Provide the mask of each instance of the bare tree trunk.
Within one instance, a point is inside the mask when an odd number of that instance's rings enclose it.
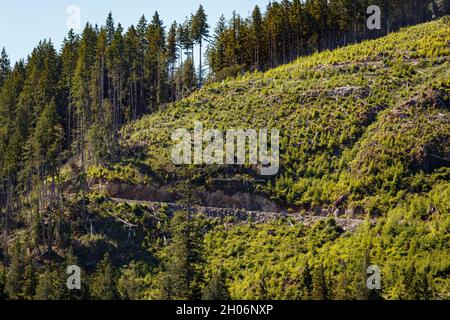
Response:
[[[9,223],[10,210],[9,205],[9,187],[10,189],[9,182],[9,177],[6,183],[7,184],[5,190],[5,219],[4,238],[4,256],[5,262],[7,262],[8,252],[8,243]]]
[[[202,40],[200,40],[199,43],[199,83],[200,87],[201,87],[203,83],[202,74]]]
[[[48,211],[49,211],[49,214],[47,226],[47,234],[48,232],[47,239],[47,252],[52,252],[53,242],[53,215],[55,196],[55,177],[53,173],[52,175],[52,179],[50,193],[50,203]]]

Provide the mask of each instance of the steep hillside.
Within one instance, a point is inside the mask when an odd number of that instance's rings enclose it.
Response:
[[[188,194],[187,189],[192,188],[193,201],[199,204],[264,210],[275,206],[297,210],[313,210],[319,213],[383,215],[411,193],[428,192],[436,183],[449,181],[449,161],[450,45],[449,18],[409,28],[380,39],[300,59],[296,62],[264,73],[255,73],[207,86],[188,98],[171,105],[124,128],[120,143],[123,150],[121,160],[108,166],[90,168],[89,175],[94,190],[98,184],[112,196],[141,200],[178,201]],[[204,129],[259,128],[279,129],[281,137],[280,172],[269,179],[259,176],[254,166],[206,166],[176,167],[171,163],[172,134],[176,129],[185,128],[192,130],[194,120],[203,122]],[[255,201],[244,201],[249,194]]]
[[[96,164],[86,156],[87,187],[80,159],[76,157],[62,167],[60,175],[45,180],[19,201],[5,228],[0,267],[0,298],[25,299],[352,299],[450,299],[450,18],[446,17],[437,21],[408,28],[380,39],[310,56],[264,73],[257,72],[207,85],[192,95],[124,127],[118,140],[119,149],[111,163]],[[173,165],[171,157],[173,132],[182,128],[193,129],[194,121],[201,121],[205,129],[278,129],[280,133],[280,170],[275,176],[261,176],[257,166],[195,165]],[[74,264],[82,268],[82,290],[74,292],[66,289],[66,266]],[[367,287],[367,267],[373,265],[381,269],[381,289],[371,290]]]

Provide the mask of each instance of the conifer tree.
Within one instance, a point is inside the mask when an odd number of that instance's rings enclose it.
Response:
[[[138,108],[140,113],[144,114],[148,112],[146,103],[148,99],[147,95],[147,91],[145,90],[146,86],[145,75],[145,58],[147,53],[148,47],[148,42],[146,34],[148,28],[147,21],[144,14],[140,19],[138,24],[136,28],[136,31],[139,41],[138,57],[139,61],[138,86],[139,86],[138,90],[139,94],[138,103],[139,107]]]
[[[315,300],[324,300],[328,299],[328,291],[323,266],[321,263],[319,266],[314,269],[313,268],[312,281],[312,299]]]
[[[223,270],[220,269],[212,275],[211,279],[208,284],[203,290],[202,299],[205,300],[229,300],[229,294],[227,286],[225,282],[225,276]]]
[[[50,266],[46,266],[45,271],[39,275],[39,280],[36,289],[36,293],[34,297],[35,300],[60,300],[62,297],[62,282],[59,273]]]
[[[5,292],[10,299],[17,299],[21,298],[22,286],[23,282],[24,264],[24,256],[22,246],[17,240],[13,246],[10,255],[10,265],[7,271],[6,275],[5,288]]]
[[[28,258],[30,259],[27,259],[27,263],[25,264],[24,273],[24,277],[22,291],[22,295],[23,299],[31,300],[33,299],[35,295],[35,291],[37,286],[37,282],[35,270],[33,264],[32,259]]]
[[[90,85],[91,81],[91,70],[95,61],[95,53],[97,38],[97,34],[90,24],[86,24],[82,37],[78,52],[78,58],[73,81],[72,92],[72,98],[76,111],[76,137],[74,145],[75,153],[80,155],[81,161],[81,173],[79,177],[80,187],[82,194],[83,204],[82,206],[83,214],[89,224],[91,234],[93,231],[92,222],[87,212],[85,196],[87,191],[86,170],[86,140],[88,129],[90,126],[92,118],[90,117],[91,107],[92,106]]]
[[[59,118],[56,109],[56,103],[53,101],[47,105],[38,119],[32,140],[34,156],[37,171],[41,167],[47,168],[47,172],[44,172],[45,175],[52,172],[57,169],[58,158],[60,154],[63,137],[63,131],[60,125]]]
[[[207,22],[207,16],[201,4],[198,10],[192,19],[192,38],[199,46],[199,76],[198,80],[201,87],[203,80],[203,76],[202,72],[203,68],[202,61],[202,51],[203,41],[209,38],[209,26]]]
[[[307,261],[304,267],[303,267],[301,271],[300,286],[300,298],[303,300],[308,300],[312,298],[311,295],[312,295],[313,287],[313,281],[311,273],[311,269]]]
[[[201,256],[201,250],[199,230],[190,220],[187,213],[183,212],[176,212],[171,222],[171,227],[172,239],[166,251],[169,255],[165,271],[160,274],[158,285],[161,299],[196,299],[200,298],[201,294],[199,285],[201,277],[196,266],[202,261]]]
[[[7,298],[5,294],[5,284],[6,272],[6,268],[1,262],[0,265],[0,300],[3,300]]]
[[[174,21],[170,28],[167,38],[167,42],[166,46],[167,50],[167,54],[168,74],[167,72],[169,86],[168,99],[169,101],[173,101],[177,98],[176,85],[176,76],[175,78],[176,63],[179,56],[178,53],[177,35],[177,31],[178,25],[176,21]]]
[[[148,85],[149,99],[148,103],[151,111],[156,111],[161,103],[165,102],[166,88],[167,84],[165,74],[166,70],[161,69],[166,67],[165,58],[165,29],[157,11],[155,12],[147,31],[147,40],[149,46],[146,57],[146,77],[148,81]]]
[[[333,289],[333,299],[338,300],[348,300],[352,298],[350,290],[350,281],[348,276],[346,272],[345,271],[341,273],[336,277],[336,282]]]
[[[71,93],[74,75],[78,57],[77,55],[80,42],[79,36],[75,34],[72,29],[68,32],[68,36],[64,39],[61,51],[61,75],[59,83],[61,90],[61,104],[67,107],[62,110],[63,119],[67,119],[64,121],[65,135],[65,149],[69,150],[73,141],[74,129],[74,119],[75,111],[72,99],[72,93]]]
[[[194,63],[191,57],[187,58],[183,66],[181,71],[182,75],[182,82],[183,86],[182,91],[183,96],[186,96],[192,92],[196,87],[197,81]]]
[[[0,87],[1,87],[8,76],[11,70],[10,67],[10,61],[6,52],[5,48],[3,47],[1,52],[0,55]]]
[[[257,70],[261,70],[261,55],[263,48],[263,26],[262,15],[259,7],[255,5],[255,7],[252,14],[252,30],[254,42],[255,43],[254,54],[255,67]]]
[[[218,72],[222,70],[226,67],[225,54],[226,43],[225,42],[225,32],[227,31],[226,20],[222,14],[214,29],[214,33],[212,37],[212,40],[208,49],[208,57],[209,65],[210,69],[214,72]]]
[[[171,26],[168,33],[167,40],[166,49],[167,47],[167,57],[169,65],[170,73],[170,75],[173,75],[176,66],[176,62],[178,57],[178,53],[177,34],[178,25],[176,21],[174,21]]]
[[[91,280],[90,290],[92,298],[98,300],[113,300],[116,296],[116,292],[114,276],[109,255],[110,254],[106,254],[101,262],[97,265],[95,273]]]
[[[118,286],[117,284],[119,294],[122,299],[131,300],[139,300],[143,298],[145,290],[144,279],[147,272],[145,264],[140,262],[132,261],[127,267],[122,269],[121,276],[118,281]]]
[[[192,31],[192,18],[189,18],[187,16],[183,24],[179,26],[178,31],[178,40],[180,44],[182,52],[184,49],[184,54],[186,55],[186,59],[193,56],[192,49],[194,45],[194,41]]]
[[[106,27],[107,43],[109,46],[112,42],[114,38],[116,32],[115,28],[114,21],[112,14],[112,12],[109,12],[106,22],[105,29]]]

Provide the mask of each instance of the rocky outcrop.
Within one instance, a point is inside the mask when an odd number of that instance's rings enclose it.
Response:
[[[147,201],[168,202],[176,200],[178,197],[178,195],[171,191],[169,186],[156,187],[152,186],[138,185],[133,185],[121,183],[109,183],[99,188],[105,190],[107,195],[114,198],[116,197],[121,198],[131,199],[141,201]]]
[[[139,201],[120,199],[114,199],[112,200],[121,203],[136,204],[149,207],[155,210],[165,208],[170,215],[177,211],[189,211],[193,214],[202,214],[210,218],[225,220],[231,224],[235,224],[251,222],[260,224],[277,220],[281,218],[288,218],[294,222],[301,223],[308,226],[322,220],[326,220],[332,217],[324,216],[305,215],[298,213],[250,211],[242,209],[230,208],[205,207],[195,206],[189,206],[182,204],[153,202]],[[365,221],[363,220],[353,219],[333,218],[338,226],[347,231],[355,231],[359,225]]]
[[[260,195],[252,193],[237,190],[233,192],[227,192],[223,190],[217,190],[215,191],[197,191],[192,194],[198,201],[196,202],[203,206],[208,207],[214,207],[238,209],[243,208],[249,210],[271,212],[278,211],[278,206],[272,201]],[[105,192],[108,197],[115,198],[126,199],[138,201],[173,203],[180,201],[181,195],[174,190],[173,185],[156,186],[144,185],[136,185],[114,182],[106,182],[91,185],[91,190],[100,190]]]
[[[261,196],[249,193],[239,192],[232,195],[226,195],[223,191],[219,190],[214,192],[205,194],[204,201],[205,206],[210,207],[219,207],[239,209],[240,208],[244,208],[247,210],[251,210],[267,212],[273,212],[278,210],[277,205],[273,202]]]

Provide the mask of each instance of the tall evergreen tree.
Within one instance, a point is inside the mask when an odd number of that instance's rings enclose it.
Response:
[[[37,167],[36,170],[39,170],[39,167],[43,167],[47,168],[45,175],[56,170],[60,159],[58,159],[62,148],[63,132],[56,109],[56,103],[53,101],[46,106],[39,118],[32,138],[33,158]],[[40,177],[44,179],[44,176]]]
[[[200,289],[199,285],[201,276],[198,272],[197,264],[201,263],[201,248],[199,230],[192,222],[186,212],[176,212],[171,223],[171,228],[172,238],[170,243],[166,250],[169,255],[166,264],[165,272],[160,274],[159,283],[160,299],[196,299],[200,298]]]
[[[97,265],[96,271],[91,280],[90,290],[92,298],[99,300],[112,300],[116,297],[116,293],[115,282],[112,268],[110,258],[108,254],[106,254],[102,261]]]
[[[186,18],[183,24],[179,26],[178,31],[178,40],[187,58],[191,57],[192,59],[193,55],[192,49],[193,51],[194,42],[192,30],[192,17],[190,18],[186,17]]]
[[[165,49],[166,40],[165,37],[165,29],[162,21],[159,16],[158,12],[155,12],[147,31],[147,39],[149,46],[146,58],[146,77],[148,81],[149,102],[148,103],[151,111],[156,111],[160,105],[166,101],[167,93],[167,67]]]
[[[44,272],[39,275],[39,280],[36,289],[36,293],[34,297],[35,300],[60,300],[62,297],[63,284],[60,277],[59,273],[50,266],[47,266]]]
[[[112,42],[114,38],[115,33],[116,33],[113,16],[112,17],[112,12],[109,12],[106,22],[105,28],[106,28],[107,39],[107,43],[109,46]]]
[[[13,246],[11,252],[10,261],[10,265],[7,271],[5,285],[5,292],[10,299],[20,299],[21,297],[23,280],[24,266],[24,254],[22,246],[17,240]]]
[[[83,214],[89,224],[89,228],[91,233],[93,232],[92,222],[87,212],[85,196],[87,192],[86,169],[86,140],[88,129],[90,126],[92,118],[90,118],[92,102],[92,97],[90,88],[91,78],[91,69],[94,67],[97,36],[96,32],[90,24],[86,24],[78,51],[78,59],[75,71],[71,93],[73,102],[76,110],[76,136],[74,146],[76,154],[80,155],[81,161],[81,172],[79,179],[83,202],[82,206]]]
[[[223,270],[219,269],[218,271],[214,273],[209,282],[207,286],[203,289],[202,300],[229,300],[229,294],[227,286],[225,282],[225,276]]]
[[[144,14],[140,19],[137,25],[136,30],[137,35],[139,40],[139,45],[138,56],[139,62],[138,85],[139,99],[138,97],[139,110],[143,115],[148,111],[147,108],[146,103],[148,99],[147,95],[147,91],[145,90],[146,86],[145,75],[145,59],[147,54],[148,48],[148,41],[146,36],[148,27],[147,21]]]
[[[214,29],[214,33],[212,38],[212,42],[208,50],[209,66],[213,72],[218,72],[226,67],[225,54],[226,43],[225,42],[225,33],[227,30],[226,22],[226,18],[222,14]]]
[[[75,34],[72,28],[64,40],[60,55],[61,57],[61,75],[59,83],[61,90],[61,105],[64,107],[61,113],[65,120],[64,122],[66,142],[65,149],[69,149],[73,141],[74,129],[75,120],[74,122],[75,109],[73,104],[71,91],[78,57],[78,49],[80,42],[79,36]]]
[[[317,300],[324,300],[328,299],[328,290],[325,275],[325,274],[322,263],[319,266],[313,269],[312,280],[312,299]]]
[[[259,7],[255,5],[255,7],[252,14],[252,32],[255,45],[254,50],[254,57],[255,67],[257,70],[261,70],[261,54],[263,50],[263,26],[262,15]]]
[[[199,46],[199,76],[198,80],[201,87],[203,81],[203,77],[202,70],[203,70],[202,59],[203,52],[202,51],[203,41],[209,38],[209,26],[207,22],[207,16],[202,5],[200,5],[199,9],[193,17],[192,22],[192,35],[193,39]]]
[[[34,297],[36,289],[37,283],[35,268],[34,268],[32,259],[28,258],[26,263],[25,266],[23,277],[23,281],[22,294],[24,299],[28,300],[32,300]]]
[[[5,48],[3,47],[1,52],[0,55],[0,87],[1,87],[8,76],[11,70],[10,67],[10,61],[6,52]]]

